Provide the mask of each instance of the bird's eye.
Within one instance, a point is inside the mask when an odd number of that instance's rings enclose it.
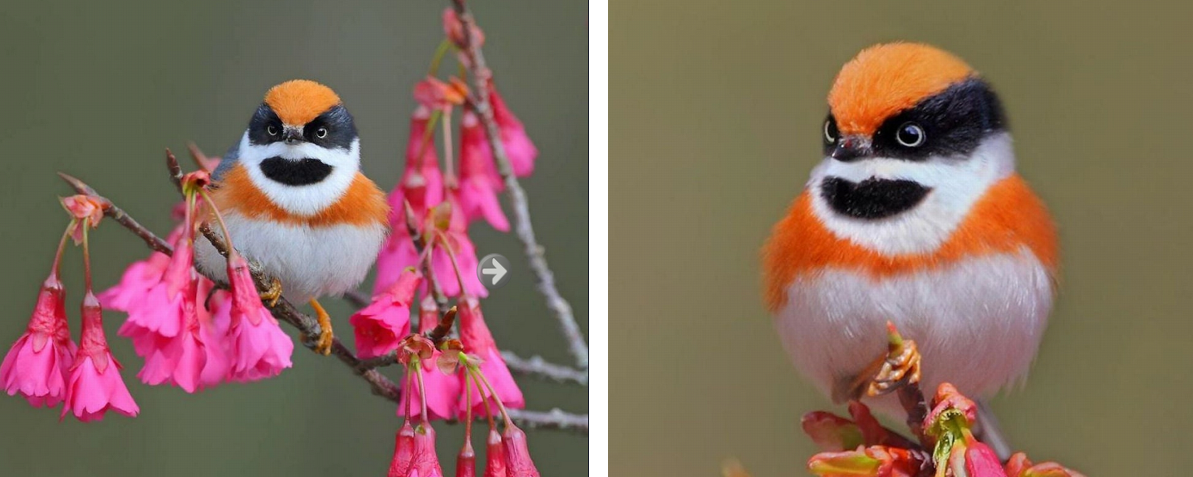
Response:
[[[831,144],[835,143],[839,135],[839,132],[837,128],[834,120],[830,118],[825,123],[823,129],[824,138],[827,144]]]
[[[278,131],[276,127],[272,125],[271,125],[267,127],[267,133],[271,136],[276,136],[278,135]]]
[[[326,137],[329,131],[325,128],[321,127],[316,130],[316,136],[321,139]]]
[[[926,140],[926,134],[921,126],[913,122],[908,122],[899,127],[896,133],[896,139],[901,146],[910,147],[917,147],[922,145]]]

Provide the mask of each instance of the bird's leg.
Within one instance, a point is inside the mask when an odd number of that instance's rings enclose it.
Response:
[[[311,299],[309,303],[314,309],[317,315],[317,319],[321,329],[320,335],[316,343],[315,350],[324,355],[330,354],[334,336],[330,317],[317,300]]]
[[[260,293],[259,295],[262,301],[266,303],[270,308],[274,307],[282,295],[282,284],[279,279],[271,277],[271,282],[268,290]]]

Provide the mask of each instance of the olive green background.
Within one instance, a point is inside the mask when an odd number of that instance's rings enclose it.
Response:
[[[1192,8],[1185,2],[728,2],[724,1],[640,2],[617,0],[611,6],[610,84],[611,436],[612,473],[619,476],[718,475],[721,460],[734,455],[757,477],[802,475],[814,448],[798,427],[802,413],[819,409],[838,410],[797,375],[776,338],[760,297],[759,248],[820,159],[820,130],[827,108],[824,98],[838,69],[862,48],[878,42],[904,40],[930,42],[960,55],[992,82],[1006,104],[1022,173],[1048,204],[1061,230],[1064,280],[1046,338],[1025,388],[995,400],[994,406],[1012,443],[1037,460],[1056,460],[1093,475],[1185,475],[1193,465],[1193,409],[1191,405],[1193,258],[1188,251],[1193,235],[1193,158],[1188,139],[1193,128]]]
[[[0,12],[0,87],[3,113],[0,117],[0,244],[5,255],[0,281],[0,302],[5,305],[0,331],[3,350],[22,333],[66,220],[56,198],[70,192],[53,173],[62,169],[83,178],[154,230],[164,234],[170,227],[169,211],[179,196],[165,177],[163,149],[170,146],[185,160],[185,142],[194,140],[209,153],[220,154],[238,138],[268,87],[287,79],[309,77],[335,88],[355,117],[362,137],[363,171],[387,190],[398,180],[415,82],[423,77],[442,34],[440,15],[447,2],[416,1],[354,2],[148,2],[75,2],[8,4]],[[13,476],[239,476],[243,475],[376,476],[387,470],[399,421],[393,404],[371,395],[366,384],[335,359],[320,357],[300,347],[293,353],[294,368],[273,379],[248,385],[230,384],[189,396],[177,388],[143,386],[135,376],[141,364],[127,340],[114,335],[124,315],[106,313],[108,336],[142,414],[133,420],[112,413],[101,423],[58,422],[57,410],[33,409],[18,397],[0,397],[0,475]],[[541,242],[546,246],[561,289],[587,330],[587,107],[587,10],[585,2],[475,2],[474,10],[488,37],[486,53],[502,92],[541,150],[535,175],[525,180]],[[482,303],[501,347],[559,362],[571,361],[555,324],[535,290],[517,239],[477,223],[472,234],[481,255],[496,252],[511,258],[513,280]],[[530,431],[530,449],[544,475],[583,475],[587,468],[587,439],[567,433]],[[105,223],[93,234],[97,288],[116,283],[125,265],[148,254],[145,246],[115,223]],[[519,378],[531,409],[587,412],[587,390]],[[71,249],[64,262],[73,330],[78,333],[77,307],[82,294],[81,254]],[[438,424],[440,456],[451,473],[463,428]],[[332,299],[329,307],[342,338],[351,341],[348,304]]]

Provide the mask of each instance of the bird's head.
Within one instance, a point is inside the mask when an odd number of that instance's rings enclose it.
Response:
[[[353,120],[336,93],[326,86],[310,80],[291,80],[271,88],[251,119],[239,152],[239,158],[247,167],[256,168],[268,179],[286,186],[302,186],[320,183],[339,173],[355,173],[359,168],[359,141]]]
[[[814,170],[809,185],[817,215],[842,236],[865,237],[894,253],[917,251],[925,245],[907,230],[928,228],[935,237],[953,229],[973,203],[996,181],[1013,173],[1014,161],[1001,103],[991,88],[967,63],[942,50],[924,44],[892,43],[866,48],[840,70],[828,96],[829,112],[821,130],[825,160]]]

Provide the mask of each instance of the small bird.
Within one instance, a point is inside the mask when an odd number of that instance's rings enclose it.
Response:
[[[924,44],[894,43],[866,48],[840,70],[828,96],[829,112],[822,129],[824,157],[784,217],[776,224],[763,252],[765,299],[784,345],[799,370],[836,402],[858,398],[856,382],[887,349],[887,320],[893,322],[904,337],[917,341],[922,357],[922,384],[931,394],[941,382],[951,382],[963,393],[983,398],[1024,379],[1038,349],[1054,299],[1059,258],[1055,227],[1043,203],[1015,171],[1015,159],[1002,105],[990,85],[958,57]],[[901,409],[892,394],[870,402],[880,411],[899,417]]]
[[[224,217],[233,242],[239,252],[279,282],[263,298],[276,300],[280,293],[297,302],[310,301],[323,331],[316,343],[316,350],[328,355],[334,337],[329,316],[315,298],[343,293],[361,284],[375,260],[387,234],[389,208],[383,192],[360,171],[360,143],[354,121],[332,89],[311,80],[293,80],[272,87],[252,117],[238,144],[232,147],[213,173],[212,199]],[[202,270],[226,280],[226,261],[206,239],[196,245],[196,265]]]

